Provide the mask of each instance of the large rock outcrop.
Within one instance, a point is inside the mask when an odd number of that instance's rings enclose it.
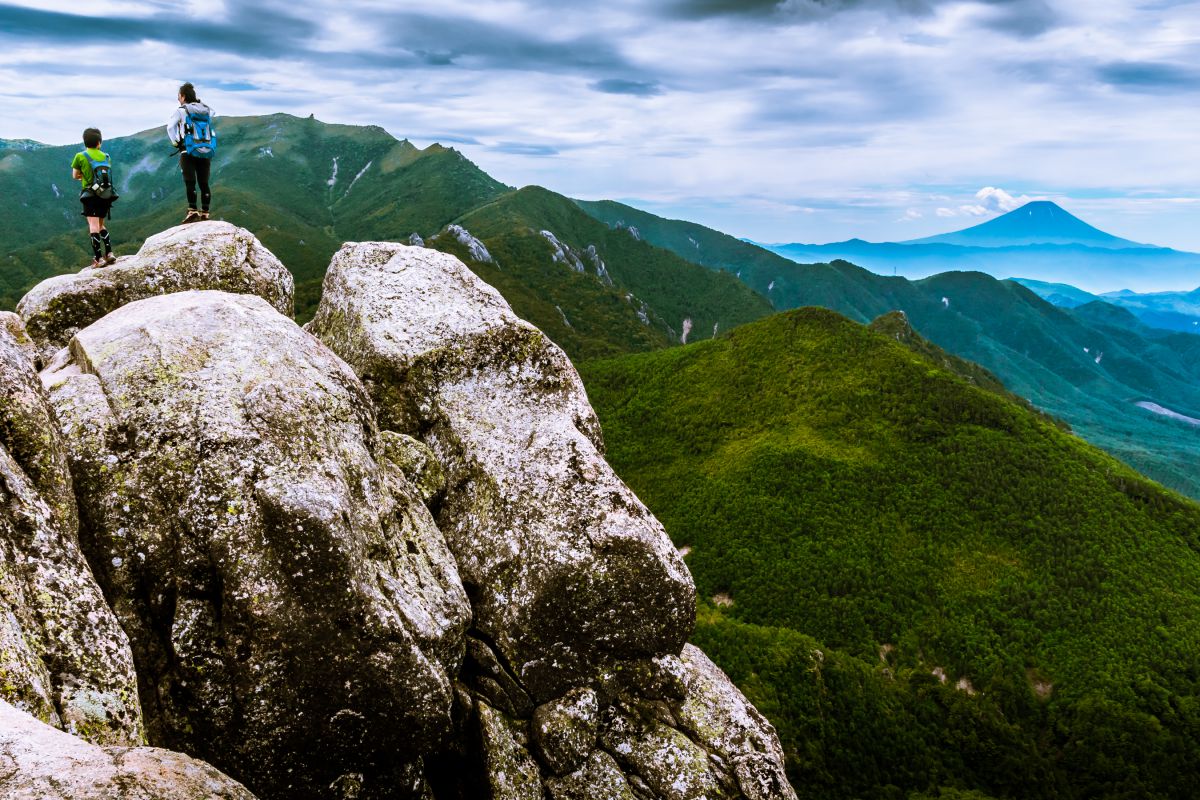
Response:
[[[69,450],[88,556],[133,645],[150,742],[205,758],[267,797],[331,797],[330,785],[349,797],[408,797],[421,787],[419,754],[434,747],[450,733],[451,679],[459,670],[470,611],[454,562],[419,492],[387,454],[407,449],[397,437],[379,435],[369,398],[355,374],[326,347],[257,296],[190,290],[126,304],[80,331],[42,374]]]
[[[35,286],[20,302],[17,310],[38,349],[39,358],[45,363],[80,330],[122,305],[153,296],[188,290],[218,290],[259,295],[282,313],[291,317],[293,306],[293,279],[282,263],[249,232],[225,222],[210,221],[172,228],[147,239],[136,255],[121,257],[111,266],[52,277]]]
[[[437,507],[439,524],[457,558],[476,615],[459,693],[460,747],[431,761],[430,782],[440,794],[511,799],[692,800],[792,798],[776,733],[699,650],[683,647],[693,625],[694,595],[691,579],[660,525],[604,462],[599,426],[575,370],[560,349],[513,313],[501,297],[451,256],[391,243],[348,244],[335,257],[326,278],[321,306],[309,328],[357,370],[377,403],[382,424],[422,439],[440,460],[447,485]],[[474,753],[462,741],[480,743]]]
[[[44,303],[35,353],[16,318],[0,316],[0,500],[0,612],[0,662],[25,677],[17,703],[69,730],[62,687],[97,683],[86,666],[49,658],[56,636],[73,652],[102,653],[101,665],[120,662],[103,647],[127,632],[149,742],[208,760],[266,798],[496,798],[500,800],[791,800],[774,730],[702,652],[684,644],[693,627],[695,594],[690,576],[659,523],[604,462],[599,425],[573,366],[556,346],[450,255],[390,243],[350,244],[335,257],[311,336],[279,311],[291,278],[224,291],[175,291],[207,280],[229,228],[197,225],[164,237],[183,237],[158,266],[179,281],[142,297],[88,290],[94,274]],[[244,798],[249,794],[214,769],[168,750],[94,748],[0,703],[0,795],[7,797]],[[63,575],[95,575],[108,605],[53,604],[91,640],[48,632],[33,595],[42,585],[9,564],[50,563],[43,584],[78,591]],[[32,366],[61,341],[66,343],[36,380]],[[136,717],[113,730],[136,735]]]
[[[324,282],[323,299],[309,329],[354,367],[374,397],[385,426],[420,436],[442,462],[449,483],[437,517],[472,599],[476,633],[490,645],[533,702],[543,702],[592,679],[607,663],[679,652],[693,627],[695,594],[690,576],[660,524],[603,460],[599,425],[575,369],[565,354],[539,330],[515,316],[501,296],[451,255],[389,242],[346,245],[333,260]]]
[[[0,796],[8,800],[256,800],[248,790],[212,767],[182,754],[150,747],[100,747],[50,727],[0,699]]]
[[[135,744],[142,736],[136,677],[128,641],[94,579],[78,544],[76,510],[66,448],[55,426],[51,410],[17,324],[0,327],[0,698],[55,726],[102,744]]]

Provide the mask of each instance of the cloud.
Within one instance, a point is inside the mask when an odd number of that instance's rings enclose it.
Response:
[[[555,156],[559,153],[558,149],[549,145],[514,142],[501,142],[489,148],[497,152],[517,155],[541,157]]]
[[[274,57],[291,55],[319,30],[316,24],[280,10],[270,2],[234,3],[227,17],[218,21],[204,21],[173,13],[156,13],[144,16],[111,15],[102,18],[5,4],[0,4],[0,39],[34,40],[55,43],[70,43],[78,47],[96,44],[112,46],[148,41],[161,42],[192,47],[201,50],[218,50],[244,55]]]
[[[1031,38],[1040,36],[1060,25],[1062,20],[1059,14],[1044,0],[982,0],[989,7],[981,17],[981,23],[985,28],[1023,38]]]
[[[979,203],[968,207],[973,209],[977,208],[983,210],[977,216],[987,213],[1004,213],[1013,210],[1030,201],[1029,196],[1023,196],[1018,199],[1003,189],[989,186],[980,189],[975,196]]]
[[[590,84],[590,88],[600,92],[612,94],[622,94],[645,97],[662,94],[661,88],[657,82],[647,81],[638,81],[622,79],[605,79]]]
[[[466,17],[412,12],[380,12],[377,22],[385,43],[421,55],[428,64],[442,66],[454,65],[471,69],[493,69],[547,71],[620,72],[631,68],[614,43],[598,36],[586,35],[554,38],[536,34],[522,27]]]
[[[1096,69],[1096,76],[1102,82],[1126,91],[1152,93],[1172,93],[1180,90],[1193,91],[1200,88],[1200,71],[1173,63],[1142,61],[1104,63]]]
[[[855,10],[879,11],[891,14],[928,15],[936,4],[947,0],[694,0],[676,0],[663,5],[662,13],[667,16],[680,19],[704,19],[716,17],[737,17],[777,22],[781,20],[805,22],[827,18],[838,13]]]
[[[908,208],[902,216],[896,222],[912,222],[920,219],[924,216],[923,212],[915,208]]]

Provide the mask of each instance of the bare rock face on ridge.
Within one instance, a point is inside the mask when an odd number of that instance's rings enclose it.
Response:
[[[456,557],[476,614],[459,692],[460,748],[431,760],[428,775],[436,793],[516,800],[706,800],[795,798],[783,771],[783,754],[774,730],[702,652],[684,644],[694,622],[694,591],[690,577],[660,525],[604,461],[599,426],[577,374],[565,355],[541,333],[515,316],[501,297],[450,255],[385,242],[344,246],[327,272],[321,306],[309,328],[358,370],[378,406],[382,424],[423,439],[441,462],[446,482],[437,519]]]
[[[78,545],[75,502],[65,446],[55,427],[50,407],[27,351],[8,325],[0,329],[0,697],[44,721],[99,744],[136,744],[141,738],[141,719],[132,656],[127,637],[110,610]]]
[[[210,766],[181,754],[150,747],[100,747],[54,729],[0,700],[0,796],[10,800],[256,800],[247,789]]]
[[[450,733],[451,681],[461,663],[470,609],[451,556],[416,488],[387,456],[369,399],[358,378],[338,357],[259,297],[201,290],[160,296],[125,305],[79,332],[42,375],[71,454],[85,546],[110,601],[132,641],[150,741],[204,757],[267,797],[328,797],[329,786],[389,788],[390,796],[407,797],[421,785],[419,757]]]
[[[691,578],[662,527],[603,460],[599,425],[575,369],[565,354],[539,330],[515,316],[503,298],[451,255],[392,243],[347,244],[334,258],[324,282],[323,299],[309,328],[363,376],[385,426],[421,437],[442,462],[449,485],[437,519],[472,599],[476,632],[491,644],[533,702],[543,702],[591,679],[607,663],[679,652],[693,628],[695,593]]]
[[[216,290],[260,295],[285,316],[293,315],[293,279],[282,263],[249,232],[225,222],[209,221],[174,227],[147,239],[136,255],[121,257],[111,266],[52,277],[35,286],[19,303],[17,308],[44,364],[69,341],[72,335],[124,304],[148,297],[187,290]]]

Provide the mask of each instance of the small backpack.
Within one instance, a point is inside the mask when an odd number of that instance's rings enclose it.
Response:
[[[217,143],[217,137],[208,113],[186,111],[186,118],[184,126],[184,147],[187,154],[193,157],[211,159],[215,154]]]
[[[83,153],[91,169],[91,184],[85,188],[85,193],[90,192],[91,196],[105,200],[117,200],[118,196],[113,185],[111,171],[111,160],[107,155],[103,161],[94,160],[85,148]]]

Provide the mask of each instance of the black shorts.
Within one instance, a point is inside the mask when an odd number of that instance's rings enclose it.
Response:
[[[103,199],[95,197],[81,197],[80,201],[83,207],[82,215],[86,217],[96,217],[103,218],[107,216],[113,201],[110,199]]]

